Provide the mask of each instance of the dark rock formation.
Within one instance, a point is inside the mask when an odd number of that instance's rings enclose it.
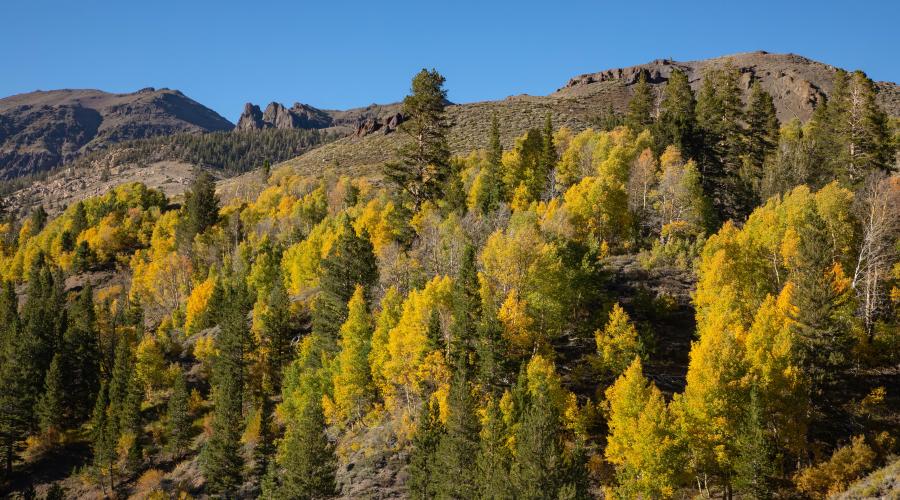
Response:
[[[258,106],[248,102],[245,105],[244,110],[239,119],[236,126],[236,130],[252,130],[265,128],[264,125],[262,112]]]
[[[207,132],[233,129],[233,125],[218,114],[185,96],[177,90],[146,88],[132,94],[112,94],[96,90],[75,90],[39,91],[0,99],[0,178],[10,178],[45,171],[75,158],[82,153],[116,142],[184,132]]]
[[[294,103],[289,109],[277,102],[271,102],[262,113],[257,105],[247,103],[237,125],[238,130],[248,130],[274,128],[281,129],[319,129],[340,128],[348,132],[353,132],[359,137],[378,131],[386,134],[395,131],[404,118],[399,112],[400,104],[384,105],[372,105],[368,107],[345,110],[322,110],[306,104]]]
[[[397,130],[399,126],[403,121],[403,115],[399,113],[395,113],[381,118],[372,116],[362,119],[357,125],[355,135],[361,137],[379,131],[384,134],[388,134]]]

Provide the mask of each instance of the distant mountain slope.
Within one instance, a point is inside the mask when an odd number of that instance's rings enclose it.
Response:
[[[662,60],[627,68],[612,69],[574,77],[562,88],[547,96],[515,95],[502,100],[452,105],[446,109],[451,128],[448,139],[453,153],[466,154],[474,149],[486,147],[491,115],[496,112],[500,119],[502,142],[510,148],[515,138],[532,128],[541,127],[548,111],[556,127],[564,125],[578,131],[596,124],[610,107],[616,112],[623,113],[633,93],[633,88],[641,71],[648,71],[650,82],[660,90],[675,67],[686,72],[695,89],[699,89],[705,70],[731,63],[741,71],[743,87],[749,92],[751,81],[758,79],[766,90],[772,94],[780,120],[784,122],[794,118],[808,120],[816,104],[831,92],[833,78],[837,68],[796,55],[752,52],[690,62]],[[303,172],[314,173],[330,166],[337,167],[351,175],[378,175],[379,166],[392,158],[397,145],[404,139],[402,134],[356,134],[315,149],[285,163]],[[900,86],[887,82],[878,82],[878,101],[891,116],[900,116]]]
[[[641,72],[646,72],[649,82],[656,85],[664,84],[673,70],[679,69],[687,75],[695,91],[699,90],[705,71],[722,67],[729,62],[739,70],[742,76],[741,82],[745,89],[749,89],[752,82],[758,80],[763,88],[773,96],[779,119],[783,122],[796,118],[807,120],[818,103],[831,92],[836,68],[795,54],[773,54],[760,51],[724,56],[705,60],[684,62],[662,59],[645,64],[624,68],[613,69],[581,75],[571,79],[565,86],[552,95],[560,97],[583,97],[599,90],[603,82],[621,82],[628,86],[636,83]],[[878,82],[879,102],[889,114],[900,117],[900,87],[894,83]]]
[[[228,120],[176,90],[147,88],[134,93],[124,94],[113,94],[95,90],[68,90],[38,91],[0,99],[0,178],[10,178],[51,169],[75,158],[80,154],[120,141],[186,132],[197,132],[230,130],[234,127]]]

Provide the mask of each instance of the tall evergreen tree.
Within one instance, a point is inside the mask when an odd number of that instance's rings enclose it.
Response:
[[[281,483],[276,496],[280,498],[305,499],[328,497],[334,495],[336,491],[335,479],[336,461],[333,444],[329,440],[325,431],[325,423],[320,398],[315,393],[305,397],[296,422],[288,426],[281,445],[279,462],[283,469],[279,479]]]
[[[550,400],[550,395],[530,393],[527,398],[516,438],[515,458],[511,468],[511,484],[516,492],[516,498],[527,499],[555,498],[559,489],[563,484],[564,470],[563,444],[560,432],[560,420],[561,416]]]
[[[686,157],[691,158],[695,156],[697,143],[697,127],[695,114],[696,100],[685,73],[675,68],[670,75],[665,87],[659,118],[656,125],[656,141],[659,146],[675,145]]]
[[[625,116],[625,125],[634,131],[639,132],[644,130],[651,126],[654,122],[654,99],[653,92],[647,80],[647,76],[646,71],[641,71],[631,99],[628,104]]]
[[[499,406],[495,400],[491,400],[486,409],[476,462],[477,471],[476,475],[478,498],[496,500],[513,499],[514,495],[510,488],[509,477],[509,471],[511,456],[507,441],[507,430]]]
[[[315,304],[312,321],[313,330],[330,342],[335,349],[340,326],[347,320],[347,305],[357,285],[361,285],[367,298],[372,287],[378,281],[378,270],[373,247],[366,233],[358,237],[348,218],[343,218],[340,235],[327,258],[322,262],[319,292]]]
[[[262,486],[266,480],[266,476],[272,469],[273,464],[272,459],[276,451],[275,442],[275,438],[273,430],[273,419],[274,415],[273,404],[270,397],[266,394],[263,394],[259,406],[260,418],[260,429],[258,438],[253,450],[253,476]]]
[[[851,328],[852,306],[849,285],[841,275],[835,274],[835,265],[833,259],[835,252],[825,221],[813,211],[799,228],[797,253],[788,278],[797,286],[793,297],[797,310],[795,327],[799,346],[800,364],[811,384],[812,393],[820,404],[828,386],[836,380],[840,372],[849,362],[849,354],[852,345]]]
[[[288,364],[292,358],[294,349],[292,343],[297,332],[291,317],[291,303],[279,269],[271,290],[265,298],[266,308],[261,318],[260,347],[266,354],[264,370],[267,381],[267,390],[272,394],[280,392],[283,370]]]
[[[553,135],[553,131],[552,114],[548,112],[545,119],[545,124],[542,133],[542,145],[540,163],[540,172],[545,173],[546,177],[543,179],[545,186],[542,194],[542,198],[546,199],[557,194],[555,186],[555,172],[557,161],[557,153]]]
[[[488,150],[488,160],[491,165],[497,167],[501,165],[502,156],[503,152],[500,133],[500,125],[498,116],[496,112],[494,112],[491,117],[491,123]]]
[[[18,300],[12,283],[4,280],[0,294],[0,388],[0,430],[0,457],[2,457],[5,476],[11,474],[14,461],[18,458],[25,439],[32,426],[32,409],[34,393],[30,377],[34,376],[30,369],[31,346],[26,337],[20,335],[20,322],[17,308]]]
[[[49,368],[46,373],[43,393],[37,403],[37,411],[41,432],[51,438],[64,429],[67,423],[64,396],[63,363],[61,355],[57,353],[53,357]]]
[[[461,360],[454,375],[448,398],[448,412],[444,431],[436,451],[437,473],[435,478],[437,498],[462,499],[475,498],[477,490],[477,463],[472,459],[478,455],[480,426],[476,414],[477,409],[469,379],[467,361]]]
[[[414,500],[420,500],[436,498],[437,492],[436,483],[434,479],[437,475],[437,468],[436,453],[444,431],[439,414],[439,407],[438,402],[430,398],[423,403],[412,444],[412,449],[409,460],[409,477],[407,482],[410,498]]]
[[[468,244],[464,250],[461,264],[454,285],[453,320],[451,338],[451,362],[457,365],[463,360],[468,368],[475,365],[476,344],[478,331],[478,326],[481,316],[481,299],[476,264],[476,250],[474,246]]]
[[[186,450],[190,444],[191,436],[191,419],[188,404],[189,396],[183,370],[179,368],[176,373],[172,388],[172,392],[167,405],[167,420],[168,442],[169,450],[177,457]]]
[[[212,176],[204,170],[199,170],[195,172],[190,189],[185,195],[184,208],[184,222],[181,227],[181,243],[183,247],[189,249],[194,237],[213,225],[218,221],[220,200],[215,192],[215,182]]]
[[[773,498],[774,489],[772,483],[775,472],[773,460],[773,451],[769,437],[765,431],[761,406],[755,391],[752,391],[746,417],[737,437],[736,449],[740,452],[735,462],[735,474],[734,485],[737,491],[750,498],[761,500]]]
[[[753,186],[756,193],[760,193],[760,185],[763,174],[763,168],[766,161],[775,151],[778,145],[780,125],[776,114],[776,110],[772,96],[764,90],[758,81],[752,85],[746,115],[747,129],[747,139],[744,175]],[[759,200],[758,196],[754,200],[754,206]]]
[[[216,340],[217,354],[213,361],[212,381],[214,410],[212,424],[212,433],[203,451],[202,469],[210,491],[226,497],[233,494],[242,482],[244,462],[240,442],[243,420],[243,403],[245,352],[248,333],[247,317],[248,307],[248,296],[243,279],[229,277],[223,288],[223,297],[216,313],[220,330]]]
[[[115,450],[117,438],[116,424],[109,414],[109,391],[105,381],[99,390],[93,411],[91,422],[91,435],[93,459],[93,464],[99,478],[101,488],[105,490],[107,484],[113,491],[115,480],[114,476]],[[108,483],[103,482],[104,475],[108,477]]]
[[[749,211],[748,200],[752,199],[750,188],[741,174],[745,138],[743,106],[739,81],[740,76],[738,71],[731,63],[722,68],[712,70],[704,76],[703,85],[697,101],[696,112],[698,129],[701,134],[702,144],[699,156],[704,189],[722,219],[742,220]]]
[[[100,382],[100,363],[99,340],[91,285],[86,285],[70,307],[67,317],[67,325],[63,340],[62,348],[65,353],[64,368],[67,374],[65,385],[66,397],[65,401],[75,423],[85,421],[90,415]]]
[[[416,212],[425,200],[432,199],[439,195],[439,190],[446,178],[450,154],[446,139],[447,124],[444,113],[447,92],[444,88],[445,78],[435,70],[422,69],[412,80],[411,93],[403,100],[403,113],[405,120],[400,127],[410,140],[397,150],[398,162],[386,164],[384,170],[385,176],[410,197]]]

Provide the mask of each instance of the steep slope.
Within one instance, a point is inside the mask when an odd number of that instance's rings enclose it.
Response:
[[[186,132],[197,132],[230,130],[234,126],[224,118],[176,90],[146,88],[134,93],[124,94],[113,94],[95,90],[70,90],[38,91],[0,99],[0,178],[10,178],[48,170],[71,160],[83,153],[120,141]]]

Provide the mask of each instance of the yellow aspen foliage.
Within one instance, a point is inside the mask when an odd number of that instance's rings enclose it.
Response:
[[[398,324],[402,312],[403,298],[396,287],[390,287],[381,300],[381,310],[378,315],[374,330],[372,334],[371,347],[369,355],[369,361],[371,372],[375,385],[382,394],[385,390],[386,384],[384,368],[388,361],[390,354],[388,350],[389,332]]]
[[[135,349],[135,373],[147,392],[157,390],[166,386],[167,368],[164,354],[154,334],[148,334],[143,337]]]
[[[383,367],[385,384],[384,393],[387,407],[396,409],[404,406],[409,410],[419,398],[421,385],[428,382],[420,379],[421,374],[420,369],[429,352],[445,346],[430,346],[428,331],[433,312],[448,318],[452,301],[453,286],[451,278],[438,276],[428,283],[424,289],[411,291],[404,302],[401,315],[397,324],[389,333],[387,346],[388,358]]]
[[[605,393],[609,412],[608,424],[609,428],[605,457],[616,469],[616,486],[610,493],[613,498],[668,498],[673,496],[677,485],[677,472],[680,467],[677,454],[677,440],[674,423],[662,394],[656,386],[643,376],[640,358],[635,358],[624,372]]]
[[[642,351],[642,345],[636,329],[625,310],[618,303],[613,306],[607,323],[603,329],[596,332],[595,337],[599,359],[601,369],[607,373],[616,376],[620,375]]]
[[[365,414],[374,398],[374,388],[368,361],[371,344],[372,324],[362,286],[357,286],[348,304],[348,317],[340,329],[339,353],[336,361],[333,379],[333,411],[325,414],[332,423],[341,425],[358,420]]]
[[[805,440],[806,430],[805,424],[807,411],[803,380],[798,360],[794,328],[796,308],[791,302],[794,286],[789,281],[777,298],[768,296],[760,307],[745,340],[748,374],[766,413],[772,421],[780,441],[791,451],[800,452]]]
[[[569,187],[583,178],[591,175],[595,172],[593,158],[594,150],[596,149],[600,134],[592,129],[587,129],[572,137],[565,146],[556,172],[556,181],[559,187],[564,189]]]
[[[337,237],[339,229],[342,225],[338,224],[336,229],[332,219],[328,219],[315,226],[306,239],[287,248],[283,255],[281,264],[285,279],[286,288],[291,295],[299,295],[305,290],[318,286],[318,275],[321,262],[328,254],[330,249]]]
[[[718,470],[729,470],[736,456],[734,448],[735,440],[749,396],[746,384],[747,369],[743,342],[745,331],[733,307],[729,307],[732,298],[726,293],[718,308],[708,312],[703,323],[698,323],[699,340],[692,345],[686,380],[687,384],[681,400],[680,415],[690,454],[691,467],[698,473],[711,473]]]
[[[131,263],[133,275],[131,288],[129,294],[130,298],[140,303],[148,317],[157,321],[170,314],[182,305],[191,292],[191,280],[192,266],[189,258],[176,252],[170,252],[160,259],[148,260],[149,256],[147,251],[139,251],[132,256]]]
[[[520,298],[517,290],[513,289],[509,293],[498,311],[498,319],[503,326],[503,335],[514,355],[520,357],[547,347],[539,344],[540,340],[533,330],[533,321],[528,314],[526,302]]]
[[[212,296],[216,281],[216,277],[215,272],[211,269],[209,275],[206,280],[195,286],[192,290],[187,300],[185,315],[185,333],[189,336],[206,327],[208,323],[208,311],[209,301]]]
[[[853,438],[851,443],[836,450],[829,460],[814,466],[803,469],[794,477],[794,481],[799,491],[813,498],[826,498],[844,491],[852,482],[873,469],[878,455],[865,441],[864,436],[859,435]]]

